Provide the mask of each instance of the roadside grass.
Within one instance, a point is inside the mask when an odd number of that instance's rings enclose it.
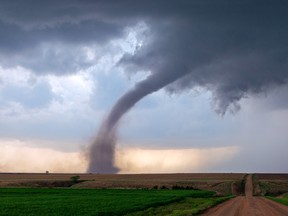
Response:
[[[188,197],[181,201],[174,203],[169,204],[164,206],[156,207],[149,208],[145,210],[131,213],[124,216],[156,216],[154,215],[161,216],[180,216],[193,215],[197,215],[201,213],[205,210],[209,208],[225,201],[229,199],[235,197],[233,196],[228,196],[224,197],[220,197],[200,198],[194,198]]]
[[[280,203],[288,206],[288,193],[284,194],[280,197],[282,198],[278,197],[266,196],[266,198],[267,198]]]
[[[176,202],[182,202],[188,199],[190,204],[195,202],[194,201],[200,205],[202,201],[213,202],[211,201],[218,198],[212,198],[215,193],[210,191],[190,190],[147,190],[125,189],[63,189],[35,188],[0,188],[0,216],[10,215],[14,216],[28,215],[32,216],[45,215],[112,215],[124,215],[133,212],[170,204]]]
[[[270,196],[274,197],[279,196],[286,193],[288,190],[288,181],[260,181],[259,184],[261,190],[261,194],[268,196]]]

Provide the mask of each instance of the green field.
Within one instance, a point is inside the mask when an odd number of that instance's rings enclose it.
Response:
[[[207,200],[207,206],[210,205],[211,199],[215,192],[208,191],[190,190],[146,190],[124,189],[59,189],[37,188],[0,188],[0,216],[11,215],[63,215],[123,215],[137,211],[141,211],[153,207],[157,207],[170,204],[176,202],[180,203],[185,201],[188,196],[192,204],[195,197],[195,203],[198,198],[207,198],[202,201]]]

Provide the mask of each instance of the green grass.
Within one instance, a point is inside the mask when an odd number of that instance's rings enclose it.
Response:
[[[233,197],[234,196],[228,196],[224,197],[220,197],[200,198],[194,198],[188,197],[183,200],[179,202],[173,203],[163,206],[157,207],[153,207],[146,210],[141,211],[128,214],[125,216],[156,216],[154,215],[161,216],[181,216],[192,215],[196,215],[202,212],[206,209],[223,202]]]
[[[267,198],[280,203],[288,206],[288,193],[284,194],[282,198],[279,198],[270,196],[266,196]]]
[[[24,215],[36,216],[41,215],[63,215],[61,216],[70,215],[123,215],[131,212],[138,211],[171,203],[181,201],[187,197],[202,198],[208,198],[213,196],[214,192],[206,191],[180,190],[151,190],[105,189],[65,189],[31,188],[0,188],[0,215],[15,215],[19,216]]]

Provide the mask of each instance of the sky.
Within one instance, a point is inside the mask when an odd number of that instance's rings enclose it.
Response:
[[[95,138],[100,125],[119,97],[145,81],[152,92],[142,99],[121,119],[117,129],[115,164],[120,173],[211,172],[287,172],[288,129],[288,56],[287,1],[226,1],[222,0],[138,1],[127,0],[121,1],[70,1],[2,0],[0,7],[0,172],[87,172],[87,150]]]

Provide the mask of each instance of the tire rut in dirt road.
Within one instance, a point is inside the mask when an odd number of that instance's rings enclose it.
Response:
[[[253,197],[253,184],[252,175],[247,175],[246,177],[245,192],[245,196],[240,196],[231,199],[223,203],[204,212],[203,216],[288,216],[288,207],[270,200],[266,199],[262,197]]]

